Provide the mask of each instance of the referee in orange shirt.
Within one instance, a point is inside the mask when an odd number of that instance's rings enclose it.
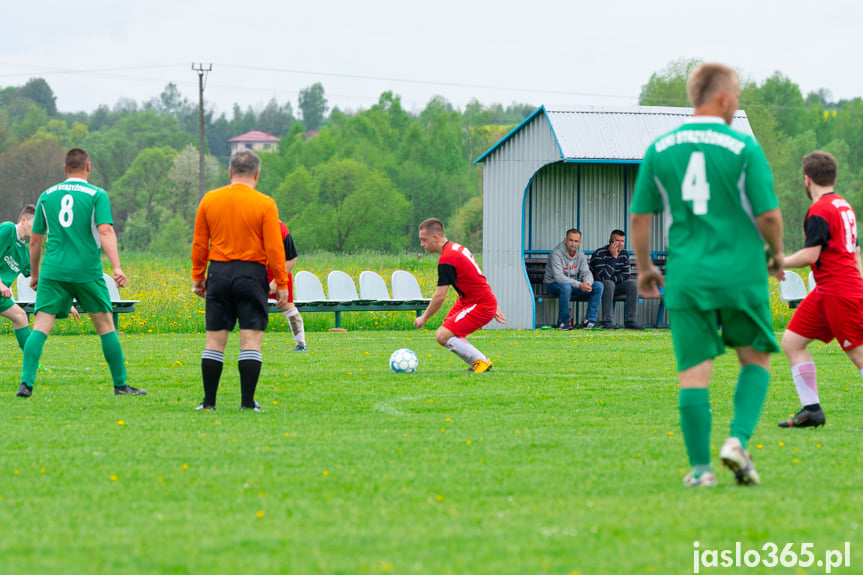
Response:
[[[241,151],[232,156],[229,169],[230,185],[209,192],[201,199],[196,217],[192,250],[192,268],[193,292],[206,299],[206,348],[202,355],[202,368],[204,399],[196,410],[214,410],[229,332],[239,321],[241,350],[238,363],[242,394],[241,409],[262,411],[254,396],[262,365],[261,344],[269,318],[267,266],[273,270],[278,297],[276,306],[285,310],[288,299],[288,279],[277,207],[273,199],[255,190],[262,165],[260,159],[253,151]]]

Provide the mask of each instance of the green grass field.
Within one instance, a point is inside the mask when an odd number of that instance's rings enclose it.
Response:
[[[144,398],[114,397],[96,336],[61,335],[48,340],[33,398],[16,399],[21,357],[11,336],[4,336],[0,375],[5,383],[0,399],[0,574],[453,573],[571,574],[693,573],[694,541],[704,549],[761,549],[765,544],[812,543],[816,559],[851,542],[851,567],[834,567],[833,573],[862,573],[861,542],[863,393],[860,376],[836,345],[814,347],[828,425],[818,430],[781,430],[774,424],[799,408],[786,361],[777,355],[764,415],[750,447],[764,485],[759,488],[738,487],[714,457],[721,485],[711,490],[685,490],[680,483],[688,465],[678,422],[676,378],[668,330],[630,332],[484,331],[471,339],[496,362],[489,374],[469,375],[455,356],[437,346],[430,331],[352,329],[346,333],[309,332],[309,353],[287,353],[294,344],[287,329],[265,336],[263,377],[257,393],[266,413],[239,412],[236,334],[229,345],[217,412],[194,412],[201,398],[200,367],[203,333],[128,333],[122,337],[131,383],[149,390]],[[713,390],[714,452],[726,437],[736,368],[732,355],[718,359]],[[388,371],[388,354],[405,345],[421,357],[418,373],[399,376]],[[824,573],[826,568],[777,568],[701,568],[702,573]]]

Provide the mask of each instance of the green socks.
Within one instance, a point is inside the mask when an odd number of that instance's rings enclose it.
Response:
[[[766,396],[769,385],[769,373],[762,367],[750,364],[743,367],[740,372],[734,398],[735,411],[730,430],[730,435],[739,439],[745,449],[749,439],[752,435],[759,418]]]
[[[711,457],[710,442],[712,419],[708,388],[680,388],[679,393],[679,399],[680,421],[689,460],[691,465],[709,465]]]
[[[27,340],[31,332],[29,325],[28,325],[21,328],[14,330],[14,333],[18,343],[19,347],[23,350]]]
[[[29,387],[33,387],[35,380],[40,358],[42,354],[44,344],[48,336],[42,332],[37,330],[31,332],[23,348],[23,365],[21,381]]]
[[[119,387],[126,385],[127,375],[125,365],[125,361],[121,345],[116,331],[112,331],[100,336],[103,354],[109,367],[111,374],[114,386]]]

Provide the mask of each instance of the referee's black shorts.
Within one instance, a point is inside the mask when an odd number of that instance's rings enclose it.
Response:
[[[239,329],[266,330],[269,318],[268,293],[269,289],[266,267],[260,263],[234,260],[226,262],[210,261],[206,283],[206,311],[205,322],[207,331],[232,330],[239,319]]]

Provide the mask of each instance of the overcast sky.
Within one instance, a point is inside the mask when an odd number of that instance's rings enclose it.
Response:
[[[3,3],[4,30],[0,42],[0,86],[21,86],[31,77],[44,77],[55,92],[59,111],[92,111],[104,103],[112,107],[122,97],[142,102],[158,96],[169,82],[175,83],[186,98],[197,104],[197,75],[191,69],[192,63],[213,64],[204,88],[207,105],[229,115],[234,103],[261,109],[274,96],[281,105],[290,100],[296,111],[299,90],[321,81],[330,105],[352,110],[371,107],[387,89],[401,96],[405,109],[419,111],[437,94],[461,109],[474,97],[484,104],[522,102],[551,107],[636,104],[642,84],[677,58],[696,58],[727,63],[759,83],[778,70],[800,86],[804,94],[826,88],[835,100],[863,96],[863,2],[837,0],[729,0],[720,14],[718,3],[671,0],[644,2],[561,0],[517,2],[510,0],[438,0],[429,3],[406,0],[308,0],[258,0],[251,2],[216,0],[74,0],[24,0]]]

